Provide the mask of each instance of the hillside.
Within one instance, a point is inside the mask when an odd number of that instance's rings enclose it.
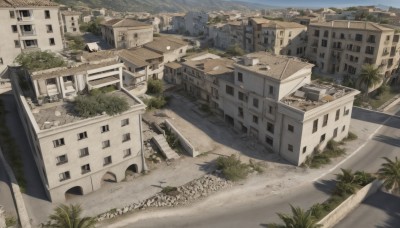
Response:
[[[103,8],[111,9],[116,11],[125,12],[129,11],[136,12],[144,11],[156,13],[157,12],[180,12],[192,10],[196,11],[227,10],[246,10],[258,8],[258,4],[239,2],[229,2],[222,0],[77,0],[55,0],[55,1],[65,5],[72,6],[86,6],[92,8]]]

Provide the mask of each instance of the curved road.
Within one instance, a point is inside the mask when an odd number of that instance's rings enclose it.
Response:
[[[338,167],[331,170],[329,174],[325,175],[312,183],[306,183],[300,186],[278,194],[266,197],[262,200],[234,206],[230,203],[226,205],[209,206],[207,211],[198,209],[184,215],[164,216],[161,218],[149,218],[130,222],[130,218],[124,218],[125,223],[119,223],[120,227],[188,227],[204,228],[213,227],[223,228],[242,227],[266,227],[266,224],[273,222],[280,222],[275,212],[289,212],[289,204],[304,208],[308,208],[315,203],[322,202],[328,198],[330,192],[334,186],[334,174],[340,172],[340,168],[348,168],[354,170],[363,170],[369,172],[376,172],[382,162],[381,157],[386,156],[392,158],[399,155],[400,139],[400,118],[396,116],[392,116],[360,109],[353,109],[353,118],[383,125],[376,129],[375,135],[365,142],[359,150]]]

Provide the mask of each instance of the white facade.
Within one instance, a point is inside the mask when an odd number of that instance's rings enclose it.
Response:
[[[79,20],[81,13],[77,12],[69,11],[63,11],[61,13],[63,24],[64,33],[78,34],[80,33],[79,26]]]
[[[21,119],[41,177],[49,199],[53,202],[62,202],[70,194],[85,194],[97,190],[107,181],[118,182],[124,179],[126,171],[140,172],[146,169],[142,147],[142,139],[141,116],[145,109],[145,105],[137,98],[121,87],[122,75],[122,64],[113,58],[106,60],[91,61],[70,69],[61,68],[38,72],[27,77],[31,82],[36,95],[29,97],[24,96],[18,82],[17,74],[12,80],[14,94]],[[88,118],[81,117],[73,111],[72,101],[78,92],[83,92],[86,88],[90,89],[101,88],[110,85],[116,86],[117,90],[106,95],[122,97],[129,103],[129,110],[113,116],[104,114]]]
[[[62,33],[60,29],[59,10],[57,4],[50,2],[46,2],[42,4],[44,6],[20,6],[12,1],[8,1],[13,4],[6,4],[0,5],[0,29],[2,33],[0,41],[0,72],[5,69],[8,65],[12,64],[15,58],[23,51],[36,50],[47,50],[55,52],[63,50],[63,42]]]

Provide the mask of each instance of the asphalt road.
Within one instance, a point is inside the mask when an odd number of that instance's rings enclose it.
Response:
[[[170,216],[159,218],[143,219],[124,227],[191,227],[201,228],[216,227],[220,228],[249,227],[266,227],[266,224],[273,222],[280,222],[275,212],[289,212],[289,204],[304,208],[308,208],[315,203],[322,202],[328,198],[335,184],[333,174],[340,172],[340,168],[348,168],[354,170],[363,170],[369,172],[376,172],[382,162],[381,157],[386,157],[393,158],[399,155],[400,139],[400,119],[397,117],[392,117],[388,115],[358,109],[354,109],[353,114],[353,118],[369,121],[380,124],[383,123],[382,127],[376,129],[375,136],[366,142],[359,151],[338,167],[334,169],[328,174],[320,178],[317,182],[307,183],[283,193],[279,193],[254,202],[250,202],[243,205],[232,206],[232,204],[226,205],[211,206],[205,211],[196,210],[195,213],[190,213],[183,215]],[[345,227],[375,227],[374,224],[389,222],[384,220],[396,221],[392,218],[381,218],[377,220],[372,221],[366,226],[359,225],[355,226],[342,226]],[[383,227],[400,227],[399,223]],[[378,201],[377,204],[385,205],[387,203]],[[355,220],[354,225],[358,224]]]

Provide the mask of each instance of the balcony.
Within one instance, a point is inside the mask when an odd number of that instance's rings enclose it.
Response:
[[[36,35],[36,31],[34,30],[27,31],[21,30],[21,35],[24,36],[35,36]]]

